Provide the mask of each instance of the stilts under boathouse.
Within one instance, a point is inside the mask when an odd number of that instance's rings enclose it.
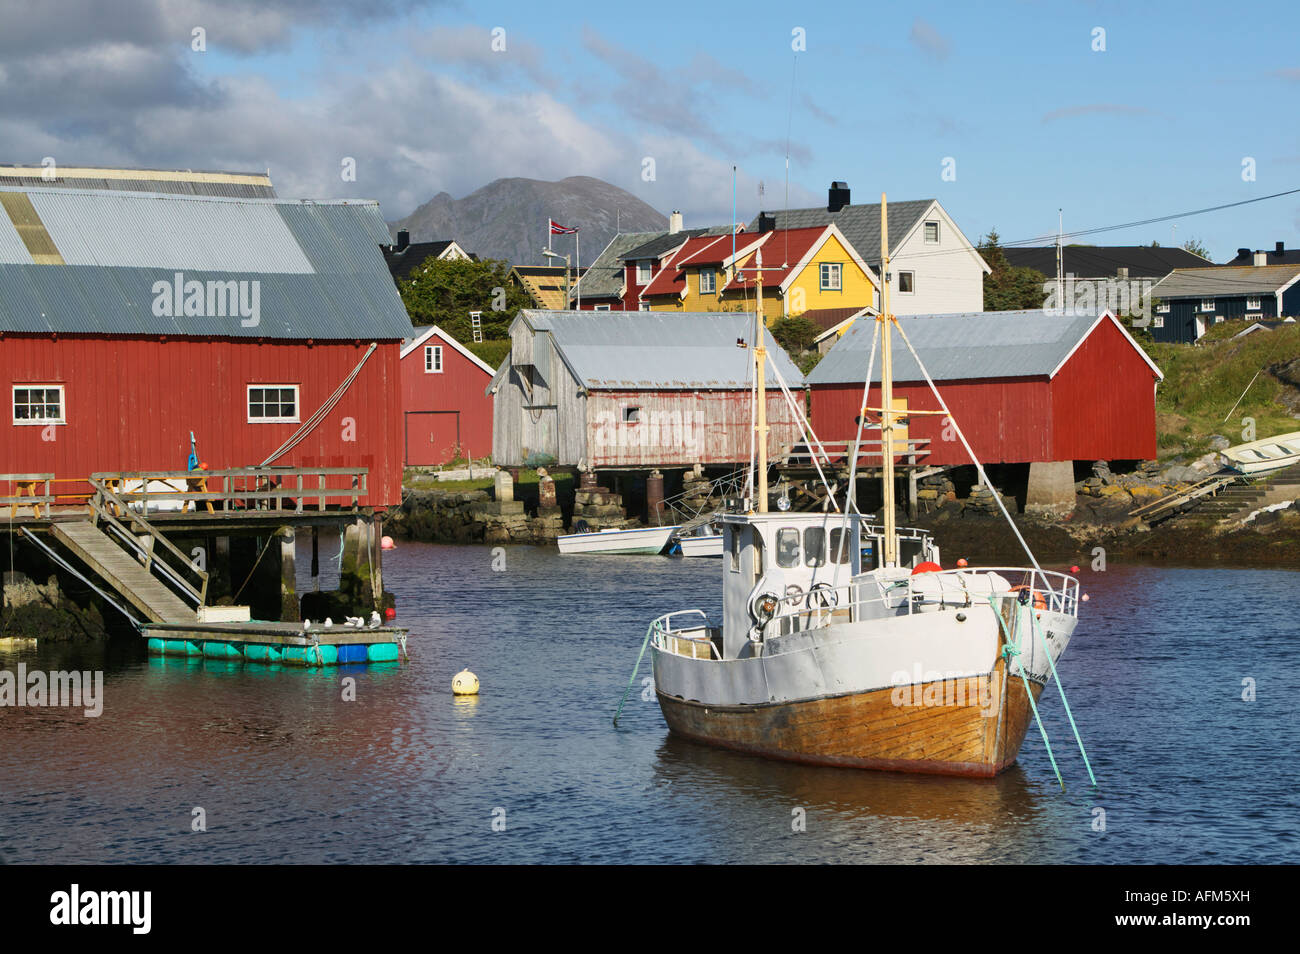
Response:
[[[314,665],[397,657],[406,634],[382,621],[393,600],[382,588],[382,515],[401,498],[400,346],[411,327],[381,254],[388,233],[377,203],[277,200],[267,184],[253,197],[228,174],[141,173],[106,188],[73,188],[87,181],[0,180],[0,376],[11,407],[0,427],[0,527],[7,538],[4,586],[6,623],[35,619],[42,608],[60,607],[89,633],[131,621],[158,651]],[[298,593],[296,545],[307,533],[312,541],[313,593]],[[338,589],[318,592],[321,561],[338,561]]]

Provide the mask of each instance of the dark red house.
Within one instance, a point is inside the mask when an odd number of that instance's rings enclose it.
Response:
[[[407,466],[437,466],[461,458],[473,459],[489,456],[492,450],[493,399],[485,392],[496,371],[436,325],[416,329],[403,343],[401,351],[401,382],[404,460]]]
[[[369,494],[361,503],[381,507],[400,502],[402,447],[399,351],[410,326],[380,249],[389,237],[378,204],[64,188],[29,184],[0,187],[0,381],[10,406],[0,425],[0,473],[53,473],[60,479],[82,480],[91,473],[185,469],[193,432],[200,457],[214,470],[268,463],[296,467],[367,467]]]
[[[1098,316],[1056,316],[1038,310],[951,315],[899,317],[899,324],[914,346],[977,455],[986,464],[1152,459],[1156,456],[1155,389],[1163,374],[1109,311]],[[876,321],[858,319],[809,375],[813,428],[823,441],[854,438]],[[908,439],[928,439],[928,453],[919,463],[942,466],[970,464],[970,458],[941,415],[915,414],[908,421]],[[938,410],[938,405],[910,353],[894,333],[894,396],[910,410]],[[877,351],[873,381],[880,381],[880,357]],[[879,388],[873,390],[874,406],[879,406]]]

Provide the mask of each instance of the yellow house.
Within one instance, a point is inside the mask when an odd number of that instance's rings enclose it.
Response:
[[[849,310],[873,309],[878,278],[835,225],[736,234],[732,235],[693,237],[663,266],[640,296],[650,309],[695,312],[722,311],[752,311],[756,303],[759,265],[761,260],[764,316],[769,325],[780,317],[837,313],[842,317]]]

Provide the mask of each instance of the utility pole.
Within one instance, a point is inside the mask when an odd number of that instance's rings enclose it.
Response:
[[[881,209],[882,306],[878,320],[882,322],[881,450],[882,458],[882,489],[884,516],[884,543],[883,566],[895,566],[898,560],[896,528],[893,457],[894,453],[893,440],[894,427],[892,365],[892,319],[889,313],[890,263],[888,242],[886,194],[882,192]]]

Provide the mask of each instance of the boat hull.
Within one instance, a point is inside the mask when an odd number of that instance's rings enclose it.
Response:
[[[709,557],[720,558],[723,554],[723,538],[721,534],[714,535],[686,536],[678,538],[682,557]]]
[[[698,742],[771,758],[808,764],[930,774],[993,777],[1014,764],[1032,716],[1030,693],[1036,702],[1043,684],[1008,674],[1001,659],[991,673],[800,701],[734,706],[709,705],[657,692],[663,714],[671,733]]]
[[[557,538],[557,545],[561,554],[644,555],[660,554],[667,545],[676,527],[624,530],[608,530],[564,535]]]

